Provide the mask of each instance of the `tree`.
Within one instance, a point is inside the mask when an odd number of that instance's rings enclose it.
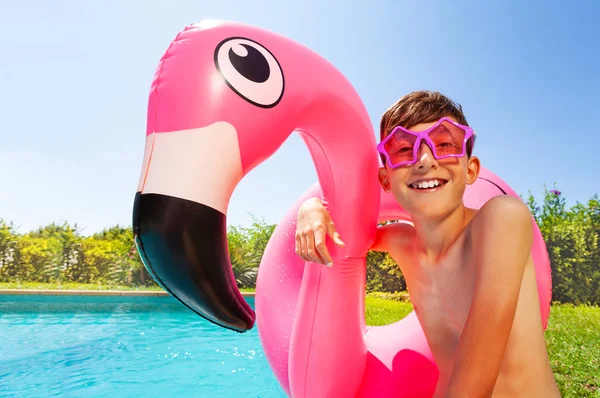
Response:
[[[15,232],[14,224],[11,223],[7,224],[4,220],[0,219],[0,281],[6,282],[12,279],[22,278],[21,266],[18,237]]]
[[[367,255],[367,284],[366,288],[367,292],[372,292],[376,291],[383,292],[388,292],[392,293],[406,290],[406,283],[403,275],[397,263],[386,253],[369,251]]]
[[[600,229],[600,209],[598,205],[598,198],[596,194],[586,205],[578,203],[570,209],[566,209],[566,201],[561,192],[556,188],[551,190],[545,189],[543,204],[539,207],[530,192],[527,202],[544,238],[551,264],[553,289],[553,300],[578,304],[586,303],[591,304],[600,304],[600,278],[598,240]]]
[[[258,268],[267,244],[277,224],[268,224],[262,219],[260,220],[251,214],[253,222],[250,227],[231,226],[228,232],[228,245],[231,263],[237,283],[240,288],[255,286],[258,272]]]

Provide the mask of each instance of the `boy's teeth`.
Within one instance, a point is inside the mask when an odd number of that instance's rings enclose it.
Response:
[[[416,183],[413,183],[412,186],[413,188],[417,188],[422,189],[431,188],[439,186],[440,182],[439,180],[431,180],[427,181],[424,181]]]

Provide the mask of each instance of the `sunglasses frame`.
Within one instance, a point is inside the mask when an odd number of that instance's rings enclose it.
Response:
[[[462,125],[446,117],[442,117],[433,126],[426,130],[418,132],[411,131],[400,126],[395,127],[386,138],[377,145],[377,149],[386,159],[391,168],[395,168],[416,163],[418,151],[422,140],[429,144],[434,157],[439,160],[453,157],[456,158],[460,158],[466,154],[466,144],[469,139],[475,135],[473,129],[468,126]],[[429,137],[429,133],[441,125],[444,122],[448,122],[466,132],[463,140],[461,153],[438,156],[436,152],[435,145]],[[409,161],[404,161],[396,164],[392,163],[389,155],[385,149],[385,144],[399,131],[413,135],[417,137],[413,146],[413,159]]]

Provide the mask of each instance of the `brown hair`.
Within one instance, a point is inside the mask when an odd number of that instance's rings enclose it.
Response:
[[[401,126],[409,129],[414,126],[423,123],[427,123],[439,120],[442,117],[452,117],[460,124],[468,126],[468,124],[461,105],[453,101],[449,98],[438,92],[424,91],[415,91],[401,98],[386,111],[381,118],[380,127],[380,140],[382,140],[397,126]],[[467,141],[467,157],[471,157],[475,139],[475,135]],[[385,159],[382,155],[382,161],[385,166]]]

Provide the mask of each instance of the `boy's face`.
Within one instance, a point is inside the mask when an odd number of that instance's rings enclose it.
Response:
[[[480,167],[479,159],[473,155],[468,160],[466,155],[459,158],[436,159],[427,143],[423,139],[418,150],[416,162],[410,165],[392,168],[387,161],[385,166],[379,170],[379,180],[384,190],[392,193],[401,206],[411,215],[421,218],[436,218],[443,217],[461,204],[466,185],[474,183],[479,173]],[[435,122],[422,123],[408,128],[415,132],[424,131],[436,124]],[[456,121],[453,117],[449,119]]]

